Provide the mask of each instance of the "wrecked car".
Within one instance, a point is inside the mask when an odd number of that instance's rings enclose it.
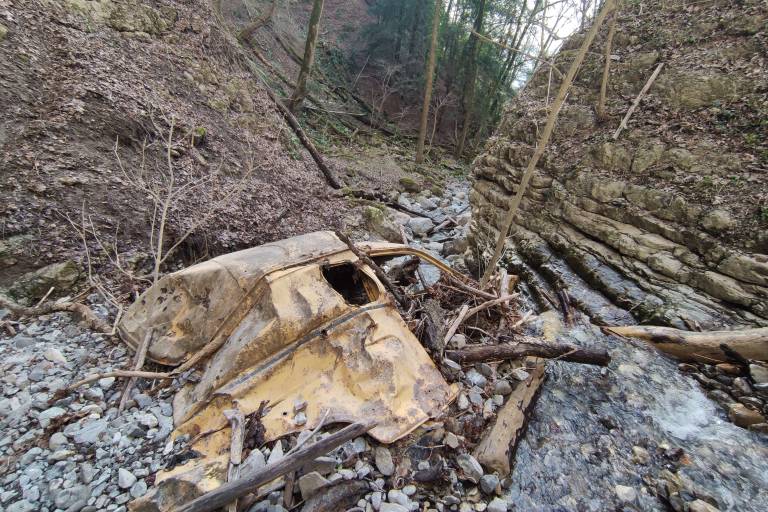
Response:
[[[187,501],[226,482],[231,433],[224,410],[237,409],[247,416],[257,411],[264,400],[269,404],[260,419],[264,427],[264,442],[314,427],[323,420],[326,424],[376,421],[369,435],[383,443],[392,443],[445,410],[457,395],[457,386],[448,384],[414,334],[409,329],[382,283],[332,231],[312,233],[221,256],[166,276],[140,296],[123,317],[118,328],[122,339],[135,350],[148,338],[148,358],[157,363],[175,367],[196,366],[199,377],[182,388],[174,398],[174,438],[187,435],[198,458],[157,475],[155,490],[132,506],[132,510],[165,510],[179,504],[169,502],[177,496]],[[454,272],[429,254],[402,245],[387,243],[358,244],[371,258],[415,255],[445,272]]]

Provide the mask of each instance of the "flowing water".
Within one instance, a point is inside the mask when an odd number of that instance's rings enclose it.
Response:
[[[722,510],[768,512],[768,443],[757,435],[730,423],[722,410],[704,394],[698,383],[678,370],[676,363],[644,344],[606,335],[584,315],[578,313],[574,324],[560,333],[559,341],[609,350],[612,360],[607,369],[556,361],[548,363],[548,375],[525,436],[519,446],[506,497],[517,511],[685,510],[680,499],[689,502],[697,498],[714,503]],[[451,204],[432,214],[453,215],[467,205],[467,184],[456,184],[447,189]],[[596,294],[564,268],[561,276],[581,298]],[[613,308],[600,296],[600,310],[615,318],[628,318],[626,312]],[[646,450],[649,456],[646,461],[632,457],[635,446]],[[533,334],[545,328],[540,320],[531,326]],[[431,236],[432,241],[442,241],[444,233]],[[669,501],[668,492],[679,490],[679,494]]]

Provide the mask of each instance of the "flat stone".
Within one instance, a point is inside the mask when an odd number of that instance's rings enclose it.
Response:
[[[409,220],[408,225],[415,235],[421,236],[426,234],[430,230],[435,226],[431,219],[422,217],[414,217]]]
[[[300,477],[298,482],[301,495],[305,500],[316,494],[319,490],[329,485],[329,481],[317,472],[310,472]]]
[[[108,427],[108,421],[105,419],[100,419],[95,421],[92,421],[86,424],[78,431],[74,435],[74,442],[77,444],[83,444],[88,445],[97,443]]]
[[[61,364],[65,364],[68,362],[66,358],[58,349],[51,347],[44,352],[43,357],[47,360],[54,363]]]
[[[375,449],[374,456],[376,467],[380,473],[381,473],[385,476],[390,476],[395,472],[395,468],[391,453],[387,447],[379,446]]]
[[[134,498],[138,498],[146,494],[148,487],[145,481],[143,479],[136,482],[130,489],[130,495]]]
[[[483,469],[477,460],[471,454],[460,454],[456,459],[456,461],[463,473],[464,479],[476,484],[478,483],[483,475]]]
[[[64,408],[58,407],[52,407],[47,409],[39,414],[38,419],[42,427],[47,427],[50,423],[51,420],[58,418],[62,416],[67,413]]]

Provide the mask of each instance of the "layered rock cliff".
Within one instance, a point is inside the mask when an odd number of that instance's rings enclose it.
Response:
[[[683,328],[768,325],[768,70],[766,63],[768,6],[762,1],[678,3],[655,1],[625,4],[618,15],[611,59],[606,118],[596,116],[608,25],[602,27],[560,113],[553,139],[537,168],[510,235],[506,263],[526,280],[544,307],[560,288],[568,290],[573,301],[600,322],[629,322],[628,311],[638,322],[667,324]],[[533,151],[559,83],[559,73],[543,65],[517,99],[508,105],[501,124],[473,165],[471,241],[477,266],[487,261],[500,221]],[[646,81],[661,62],[664,68],[623,132],[614,140],[611,136]],[[580,33],[568,40],[553,62],[564,74],[584,37]]]

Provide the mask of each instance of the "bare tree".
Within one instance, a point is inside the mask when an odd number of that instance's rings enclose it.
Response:
[[[416,163],[422,163],[424,159],[424,147],[428,122],[429,112],[431,101],[436,55],[436,50],[438,37],[440,18],[442,4],[441,0],[434,0],[435,4],[434,8],[432,24],[430,49],[425,73],[426,77],[423,106],[421,114],[419,131],[416,152]]]
[[[314,0],[312,12],[310,17],[304,53],[301,68],[296,87],[288,103],[289,109],[295,113],[300,106],[306,95],[306,87],[314,62],[315,49],[317,40],[320,19],[322,14],[324,0]]]

